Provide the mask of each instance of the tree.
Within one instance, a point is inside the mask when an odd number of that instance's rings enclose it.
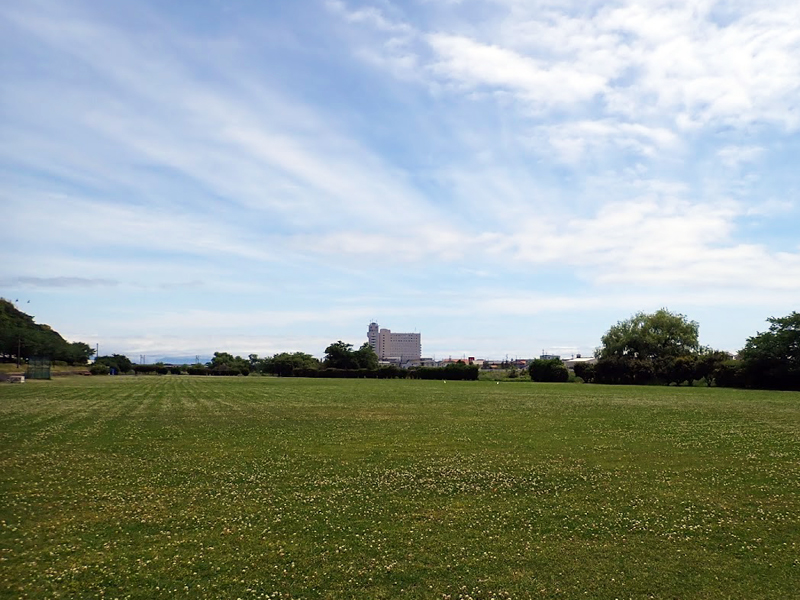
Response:
[[[770,324],[769,331],[761,333],[749,338],[740,354],[744,379],[747,386],[755,387],[791,390],[800,390],[800,313],[793,312],[786,317],[766,319]]]
[[[0,359],[9,360],[18,360],[34,357],[44,357],[70,363],[84,364],[94,352],[88,345],[81,342],[70,343],[48,325],[35,323],[33,317],[18,310],[10,301],[0,298]]]
[[[215,352],[213,358],[207,365],[213,374],[229,374],[233,375],[238,374],[248,375],[250,371],[250,364],[248,360],[244,359],[240,356],[234,356],[226,352]]]
[[[560,359],[556,358],[552,359],[534,359],[528,369],[530,374],[531,380],[535,382],[567,382],[569,378],[569,373],[566,367]]]
[[[69,345],[68,354],[70,358],[66,361],[75,364],[86,364],[91,357],[91,356],[95,354],[95,349],[90,347],[88,344],[81,342],[74,342]],[[129,371],[130,367],[124,370]]]
[[[576,376],[581,378],[585,383],[592,383],[595,377],[595,365],[590,363],[580,362],[575,364],[573,369]]]
[[[721,380],[724,370],[728,374],[726,365],[731,359],[731,355],[727,352],[716,350],[709,348],[702,348],[697,358],[696,372],[697,379],[704,379],[707,386],[716,385],[722,385]]]
[[[115,369],[117,373],[125,373],[131,371],[133,368],[133,363],[125,355],[113,354],[110,356],[106,356],[98,357],[95,361],[94,365],[103,365],[111,369],[111,368]]]
[[[676,313],[672,313],[666,309],[661,309],[652,314],[638,313],[628,320],[617,322],[601,339],[601,347],[598,352],[598,359],[614,357],[621,358],[653,359],[684,356],[694,353],[699,349],[698,336],[698,322],[688,320],[686,316]]]
[[[303,372],[317,370],[319,367],[319,360],[311,355],[301,352],[289,353],[279,353],[268,359],[264,359],[264,372],[286,377],[296,375]]]
[[[611,327],[601,340],[602,345],[597,351],[598,362],[595,368],[595,381],[600,383],[643,384],[658,382],[664,383],[690,381],[696,379],[696,365],[695,356],[700,349],[698,338],[698,324],[681,314],[671,312],[666,309],[661,309],[651,314],[640,312],[630,318]]]
[[[358,362],[352,349],[352,344],[347,344],[340,340],[326,347],[325,352],[324,366],[327,368],[342,369],[354,369],[359,368]]]
[[[373,370],[378,369],[379,365],[379,361],[378,357],[368,342],[365,342],[359,349],[353,353],[357,364],[357,368]]]

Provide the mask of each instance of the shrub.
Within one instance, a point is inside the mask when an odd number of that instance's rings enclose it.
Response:
[[[745,370],[744,366],[740,361],[732,360],[727,360],[718,365],[715,375],[714,380],[717,386],[722,387],[742,387],[746,384],[745,377]]]
[[[567,382],[569,379],[569,372],[561,360],[557,359],[535,359],[529,367],[529,371],[532,381],[539,382]]]
[[[92,375],[109,375],[110,369],[107,365],[101,364],[94,364],[90,366],[89,371]]]
[[[455,363],[442,367],[422,367],[415,369],[409,370],[408,377],[416,379],[423,379],[427,380],[436,379],[449,380],[478,381],[479,369],[477,365],[468,365],[464,363]]]
[[[576,363],[574,367],[574,372],[576,376],[580,378],[586,383],[590,383],[594,380],[595,374],[595,368],[594,364],[588,363]]]

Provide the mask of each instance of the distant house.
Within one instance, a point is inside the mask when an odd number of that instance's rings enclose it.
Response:
[[[574,370],[575,364],[592,364],[592,365],[597,363],[597,358],[593,357],[583,357],[579,354],[572,358],[563,360],[565,366],[570,370]]]

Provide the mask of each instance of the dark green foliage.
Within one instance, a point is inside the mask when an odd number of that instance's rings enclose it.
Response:
[[[125,355],[113,354],[110,356],[103,356],[96,359],[94,363],[96,365],[105,365],[111,369],[113,369],[118,373],[126,373],[133,370],[133,363]]]
[[[105,364],[99,364],[95,363],[89,367],[89,372],[93,375],[108,375],[110,372],[110,368]]]
[[[359,349],[353,353],[359,369],[368,369],[373,370],[378,369],[379,363],[378,357],[372,348],[368,343],[364,343]]]
[[[667,357],[675,358],[699,351],[698,334],[699,327],[696,321],[689,321],[685,315],[670,312],[665,309],[661,309],[652,314],[638,313],[629,319],[616,324],[602,337],[599,358],[615,357],[619,358],[656,359]]]
[[[769,331],[760,333],[748,339],[740,355],[743,365],[743,374],[746,386],[769,389],[800,390],[800,313],[794,312],[785,317],[766,319],[770,324]]]
[[[36,324],[32,317],[16,309],[12,303],[0,297],[0,359],[7,361],[15,360],[19,351],[20,359],[28,359],[34,357],[43,357],[66,362],[70,364],[85,364],[94,352],[87,344],[80,342],[69,343],[48,325]]]
[[[251,363],[249,359],[244,359],[239,356],[234,356],[226,352],[215,352],[213,358],[207,365],[213,374],[228,375],[239,374],[245,370],[250,371]]]
[[[325,350],[325,357],[323,361],[324,368],[341,369],[354,369],[358,368],[358,363],[352,350],[352,344],[347,344],[340,340],[328,346]]]
[[[700,379],[699,375],[699,356],[692,354],[675,357],[670,357],[657,362],[658,367],[655,373],[656,379],[668,384],[673,383],[679,385],[685,382],[692,386],[694,379]]]
[[[408,377],[415,379],[435,380],[436,379],[445,380],[478,381],[479,369],[477,365],[470,365],[460,362],[449,364],[444,367],[422,367],[408,371]]]
[[[592,380],[597,383],[616,384],[681,384],[685,382],[690,384],[703,377],[705,372],[712,373],[717,355],[702,362],[700,353],[711,352],[700,348],[698,340],[698,324],[683,315],[661,309],[652,314],[640,313],[611,327],[601,340],[602,345],[598,352],[598,361],[595,367]]]
[[[581,378],[585,383],[590,383],[594,381],[595,375],[595,365],[590,363],[576,363],[573,369],[576,376]]]
[[[724,365],[731,360],[731,355],[726,352],[706,349],[697,356],[696,371],[696,379],[701,379],[705,380],[707,386],[716,385],[722,385],[719,381]]]
[[[301,376],[309,376],[308,372],[318,370],[320,365],[318,359],[308,354],[300,352],[291,353],[285,352],[276,354],[271,358],[264,360],[263,372],[280,376],[287,377],[295,375],[300,377],[299,372],[306,373]]]
[[[719,364],[715,370],[714,381],[718,387],[744,387],[746,382],[743,362],[735,360],[728,360]]]
[[[570,379],[568,370],[564,364],[560,359],[555,358],[553,359],[536,359],[532,361],[528,369],[530,374],[531,380],[535,382],[566,382]]]
[[[323,361],[324,368],[341,369],[364,369],[373,370],[378,368],[379,363],[378,358],[374,351],[368,343],[364,343],[356,352],[352,348],[352,344],[345,343],[340,340],[328,346],[325,350],[325,357]]]

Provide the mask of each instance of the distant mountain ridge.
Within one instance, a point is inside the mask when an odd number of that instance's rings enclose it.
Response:
[[[147,354],[146,359],[147,364],[152,364],[159,363],[183,365],[184,364],[195,364],[198,360],[198,355],[172,356],[168,356],[152,357]],[[212,356],[203,355],[199,355],[199,363],[204,364],[211,361]],[[128,356],[133,360],[137,357]]]

